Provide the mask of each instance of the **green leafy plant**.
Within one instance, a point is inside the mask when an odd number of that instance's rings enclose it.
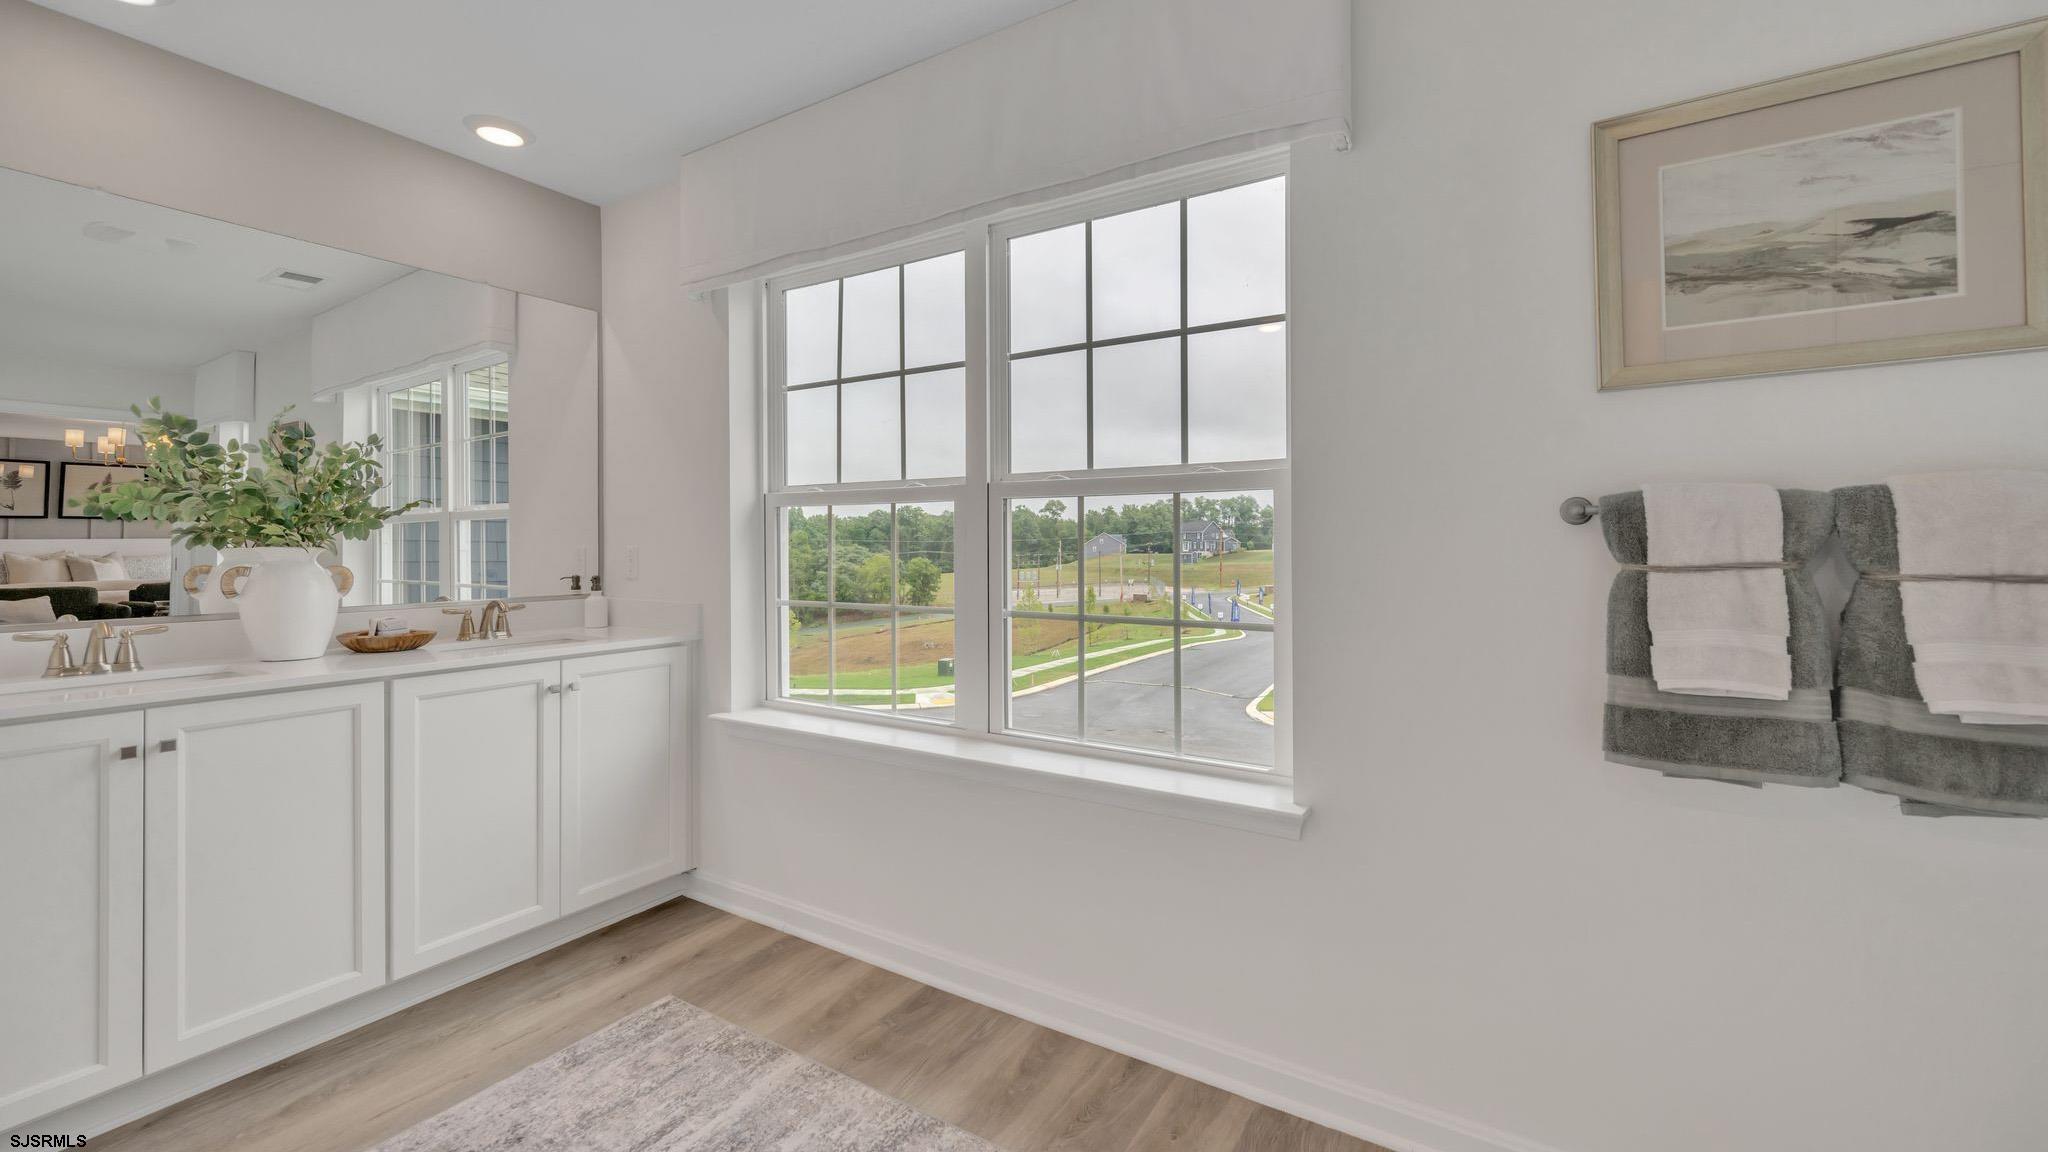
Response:
[[[71,503],[89,515],[112,521],[155,521],[173,524],[173,539],[186,546],[327,548],[339,537],[360,541],[392,518],[424,503],[418,500],[393,509],[382,506],[378,497],[385,484],[377,455],[382,443],[375,434],[359,442],[317,443],[312,427],[282,411],[259,443],[217,442],[190,417],[164,411],[159,399],[151,399],[149,411],[134,406],[146,455],[142,478],[94,490]]]

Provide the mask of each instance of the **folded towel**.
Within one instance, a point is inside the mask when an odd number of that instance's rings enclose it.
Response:
[[[1609,597],[1607,669],[1610,678],[1602,744],[1608,760],[1674,775],[1755,784],[1770,782],[1826,787],[1835,784],[1842,769],[1829,692],[1833,674],[1828,617],[1805,564],[1821,549],[1831,532],[1834,516],[1831,497],[1815,491],[1780,492],[1782,535],[1777,554],[1803,567],[1762,572],[1778,587],[1788,618],[1789,687],[1782,701],[1661,691],[1653,678],[1652,632],[1649,619],[1650,573],[1623,570],[1615,575]],[[1601,527],[1614,558],[1624,564],[1648,564],[1649,549],[1644,493],[1629,492],[1601,499]]]
[[[1647,617],[1652,639],[1652,669],[1658,690],[1666,692],[1773,700],[1788,700],[1791,686],[1788,601],[1782,569],[1757,569],[1649,573]],[[1647,563],[1654,567],[1700,567],[1745,563],[1776,563],[1785,560],[1783,515],[1778,491],[1764,484],[1647,484],[1642,492],[1647,525]]]
[[[1913,814],[2048,815],[2048,726],[1981,725],[1930,711],[1922,696],[1906,622],[1903,592],[1915,584],[1859,577],[1843,615],[1838,670],[1840,741],[1846,782],[1901,797],[1903,811]],[[1867,485],[1836,490],[1837,527],[1850,562],[1862,573],[1894,574],[1902,571],[1893,493],[1886,485]]]
[[[1913,652],[1915,677],[1930,711],[1984,724],[2048,724],[2048,584],[1908,580],[1900,586],[1907,636]],[[1896,476],[1888,481],[1895,507],[1900,571],[1908,576],[1927,574],[2048,576],[2048,472],[1978,471]]]

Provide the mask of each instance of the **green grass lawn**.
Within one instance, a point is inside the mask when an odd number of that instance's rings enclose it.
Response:
[[[887,619],[866,618],[841,623],[834,636],[838,660],[837,689],[877,693],[856,699],[861,706],[887,707],[891,699],[890,651]],[[1019,691],[1073,676],[1079,628],[1076,622],[1020,618],[1012,622],[1012,687]],[[895,685],[898,704],[915,703],[915,690],[950,686],[956,678],[952,672],[939,672],[938,659],[953,657],[954,622],[950,617],[923,620],[907,617],[896,641],[902,660]],[[1131,624],[1120,619],[1087,621],[1088,670],[1171,650],[1172,637],[1168,628],[1136,621],[1170,616],[1171,604],[1132,605]],[[823,694],[831,683],[825,667],[827,649],[824,626],[816,625],[798,631],[790,648],[790,690]],[[1186,629],[1185,640],[1188,645],[1242,635],[1232,629]]]
[[[1275,713],[1275,697],[1276,689],[1269,689],[1256,703],[1255,707],[1260,712],[1270,716]]]

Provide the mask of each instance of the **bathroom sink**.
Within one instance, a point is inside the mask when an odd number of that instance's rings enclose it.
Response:
[[[457,642],[449,654],[455,658],[481,658],[503,651],[556,646],[577,643],[583,638],[570,636],[543,636],[531,638],[516,638]]]
[[[91,693],[110,696],[132,694],[135,689],[167,687],[183,681],[216,680],[238,677],[247,674],[226,665],[200,665],[59,678],[41,678],[0,681],[0,698],[41,693],[63,694],[68,697],[78,694]]]

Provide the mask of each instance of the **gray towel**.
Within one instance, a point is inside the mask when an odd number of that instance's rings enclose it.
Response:
[[[1859,578],[1844,613],[1838,678],[1840,727],[1846,781],[1900,797],[1902,810],[1909,814],[2048,815],[2048,725],[1977,725],[1929,711],[1917,687],[1898,582]],[[1859,572],[1897,573],[1900,565],[1892,493],[1885,484],[1841,488],[1834,493],[1838,528],[1849,559]]]
[[[1841,763],[1830,694],[1833,673],[1827,617],[1806,567],[1829,537],[1835,513],[1828,493],[1790,490],[1780,493],[1784,524],[1784,558],[1803,565],[1785,572],[1790,621],[1791,695],[1785,701],[1696,696],[1659,692],[1652,679],[1647,573],[1626,570],[1615,575],[1609,596],[1607,669],[1609,678],[1603,745],[1607,760],[1681,776],[1759,785],[1767,782],[1832,787],[1840,777]],[[1603,496],[1600,518],[1610,552],[1620,563],[1647,563],[1647,529],[1641,492]]]

